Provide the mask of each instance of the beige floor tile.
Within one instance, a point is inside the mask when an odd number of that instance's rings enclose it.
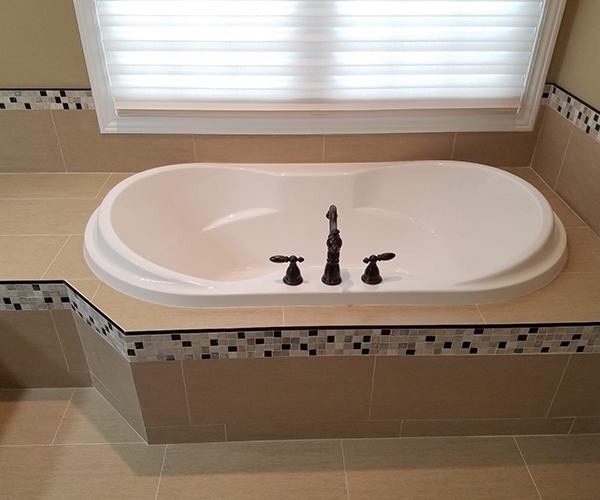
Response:
[[[520,437],[516,438],[543,500],[597,500],[600,496],[600,436],[587,436]]]
[[[14,200],[0,200],[0,213],[4,214],[0,221],[0,234],[9,235],[77,234],[83,234],[87,223],[90,217],[99,204],[99,200],[93,199],[43,199],[31,200],[18,199]]]
[[[76,389],[56,436],[55,443],[60,444],[122,443],[129,442],[142,442],[143,440],[109,403],[93,388]]]
[[[69,279],[68,282],[82,295],[90,300],[92,300],[97,291],[99,287],[101,282],[99,279],[83,280],[76,279],[78,280]]]
[[[516,299],[478,306],[487,323],[571,322],[582,321],[597,321],[600,314],[600,273],[562,273],[553,281],[540,290]]]
[[[465,500],[469,499],[504,500],[540,500],[517,448],[512,438],[440,438],[436,439],[368,440],[343,440],[349,493],[351,500],[384,500],[402,498],[413,500]]]
[[[165,447],[160,445],[150,446],[142,444],[104,445],[54,446],[0,448],[0,481],[3,498],[16,500],[153,500],[156,494]]]
[[[52,264],[44,275],[44,279],[60,279],[69,280],[73,279],[88,280],[92,280],[96,279],[95,274],[91,271],[86,262],[83,253],[84,235],[72,235],[67,243],[61,250]]]
[[[567,228],[568,259],[562,272],[600,272],[600,238],[590,228]]]
[[[586,225],[584,221],[557,195],[553,192],[542,192],[550,204],[555,213],[560,219],[565,227],[585,227]]]
[[[360,306],[310,306],[284,307],[284,316],[285,326],[320,326],[324,325],[339,326],[377,325],[430,324],[475,324],[482,323],[482,319],[476,307],[472,305],[442,306]]]
[[[159,305],[139,300],[121,293],[102,282],[94,300],[95,305],[117,322],[120,326],[129,331],[140,330],[203,328],[229,328],[258,327],[270,327],[283,326],[282,307],[214,308],[182,308]]]
[[[51,444],[73,393],[73,389],[12,389],[4,390],[0,389],[0,445],[16,445]]]
[[[108,179],[108,174],[70,174],[66,173],[48,174],[32,174],[0,174],[0,198],[95,198],[104,184]]]
[[[547,191],[551,191],[551,188],[544,181],[534,170],[529,167],[506,167],[502,169],[519,177],[528,182],[541,192]]]
[[[299,442],[241,443],[190,445],[169,445],[157,499],[162,500],[185,498],[198,498],[214,500],[295,500],[347,500],[347,495],[340,441],[304,441]]]
[[[103,187],[102,190],[98,193],[97,198],[102,199],[109,193],[112,188],[113,188],[122,181],[126,179],[132,175],[127,173],[122,174],[116,173],[112,173]]]
[[[59,235],[55,236],[0,236],[0,279],[9,280],[31,280],[40,279],[67,240],[68,235]]]

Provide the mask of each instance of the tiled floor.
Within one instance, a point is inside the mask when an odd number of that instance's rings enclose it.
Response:
[[[420,438],[250,442],[185,445],[147,445],[94,389],[68,389],[0,390],[0,498],[8,500],[139,500],[201,499],[206,500],[306,500],[379,500],[392,499],[425,500],[597,500],[600,496],[600,435],[470,438]]]
[[[600,314],[600,239],[550,188],[530,167],[518,167],[504,169],[525,179],[543,192],[567,229],[569,245],[569,260],[561,275],[546,287],[527,296],[493,304],[448,306],[367,306],[277,307],[227,309],[196,309],[169,307],[144,302],[125,295],[100,282],[85,263],[82,250],[84,229],[89,217],[112,187],[130,175],[121,173],[80,173],[0,174],[0,206],[3,216],[0,220],[0,280],[66,279],[122,327],[127,330],[206,328],[224,328],[339,325],[466,324],[597,321]]]

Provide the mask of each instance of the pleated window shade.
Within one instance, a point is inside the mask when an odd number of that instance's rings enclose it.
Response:
[[[524,94],[546,2],[542,0],[386,0],[295,1],[277,0],[97,0],[97,10],[110,87],[117,111],[186,109],[193,110],[307,110],[311,111],[481,108],[498,109],[518,109]]]

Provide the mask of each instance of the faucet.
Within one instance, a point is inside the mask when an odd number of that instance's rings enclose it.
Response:
[[[321,279],[324,284],[332,286],[339,285],[342,281],[340,270],[339,261],[340,248],[342,247],[342,242],[337,225],[337,208],[335,205],[331,205],[328,212],[326,213],[326,217],[329,221],[329,234],[326,241],[327,247],[327,261],[325,266],[324,273]]]

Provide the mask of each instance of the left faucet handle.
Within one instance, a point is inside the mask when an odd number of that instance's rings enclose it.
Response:
[[[275,255],[269,258],[270,261],[276,263],[289,263],[286,273],[282,281],[287,285],[291,286],[295,286],[299,285],[303,282],[303,278],[301,274],[300,270],[297,264],[304,262],[304,258],[300,256],[290,255],[291,256]]]

